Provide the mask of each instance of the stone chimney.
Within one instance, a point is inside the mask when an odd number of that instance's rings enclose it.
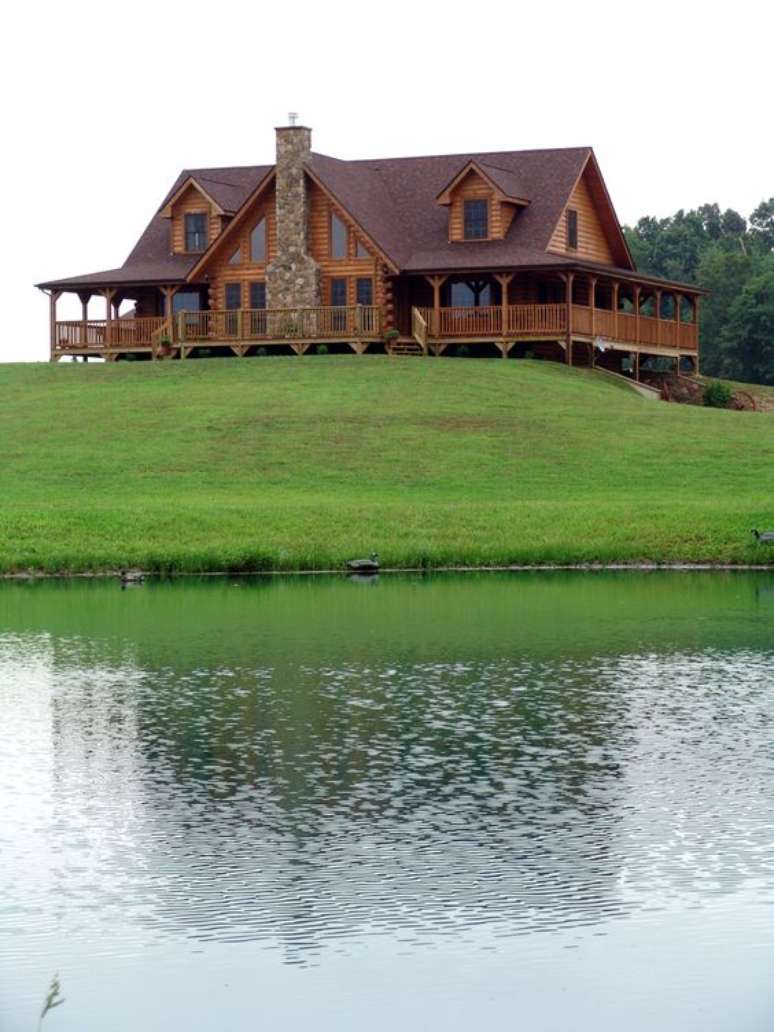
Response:
[[[267,303],[269,308],[304,307],[320,306],[319,268],[308,252],[308,201],[304,164],[310,158],[311,144],[311,129],[301,126],[291,125],[276,129],[276,210],[277,254],[267,270]]]

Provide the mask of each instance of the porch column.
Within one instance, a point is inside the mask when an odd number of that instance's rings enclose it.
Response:
[[[661,289],[656,289],[655,294],[655,302],[657,325],[657,344],[660,345],[662,341],[661,309],[662,293]]]
[[[615,280],[612,285],[612,300],[614,316],[614,336],[617,341],[618,338],[618,318],[619,296],[619,292],[620,286],[619,281]]]
[[[589,302],[589,306],[591,310],[591,333],[593,339],[596,335],[596,314],[595,293],[597,278],[593,276],[588,276]]]
[[[495,277],[500,284],[501,288],[501,335],[504,336],[508,333],[509,324],[508,315],[508,297],[509,285],[513,278],[514,274],[496,274]],[[509,357],[507,351],[503,351],[503,358]]]
[[[572,332],[573,312],[572,308],[573,302],[573,294],[574,272],[569,272],[566,278],[566,298],[567,320],[566,343],[566,363],[572,366],[573,351]]]
[[[633,290],[633,299],[635,319],[635,335],[636,341],[639,345],[640,339],[640,304],[641,286],[635,286]]]
[[[90,292],[79,292],[78,296],[81,302],[82,309],[81,328],[81,340],[82,346],[86,347],[88,343],[88,304],[91,295]]]
[[[56,325],[57,319],[57,302],[63,291],[54,289],[49,292],[50,341],[50,362],[56,361],[56,354],[57,338],[56,340],[57,329]]]
[[[444,275],[425,276],[433,289],[433,302],[434,314],[432,331],[434,336],[440,336],[440,291],[441,287],[448,277]]]
[[[112,305],[114,296],[116,292],[115,288],[106,288],[103,292],[106,302],[106,321],[105,344],[109,347],[112,342]]]
[[[635,352],[635,378],[637,382],[640,382],[640,354],[639,350]]]

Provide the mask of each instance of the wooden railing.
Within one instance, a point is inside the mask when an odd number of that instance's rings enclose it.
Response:
[[[413,309],[424,321],[427,327],[427,338],[522,338],[566,335],[567,329],[567,304],[511,304],[504,311],[502,307],[461,308],[457,307],[441,308],[437,310],[427,308]],[[572,304],[572,333],[587,337],[599,337],[629,343],[684,350],[695,350],[698,345],[697,324],[623,312]],[[505,312],[505,324],[503,328],[503,312]]]
[[[381,337],[381,309],[376,306],[352,306],[307,308],[216,310],[178,313],[175,317],[173,331],[173,343],[194,343],[206,341],[253,341],[310,340],[338,338],[343,340]]]
[[[541,304],[535,305],[524,304],[507,307],[507,333],[517,335],[529,333],[561,333],[566,332],[567,318],[565,304]]]
[[[111,320],[65,321],[56,323],[56,345],[59,350],[78,350],[93,349],[97,350],[142,348],[151,347],[154,333],[164,325],[165,319],[161,317],[133,317]]]
[[[412,335],[418,344],[422,347],[423,351],[427,352],[428,324],[423,312],[419,309],[412,307]]]
[[[440,337],[453,336],[485,336],[490,335],[501,336],[502,307],[450,307],[440,309],[440,328],[439,333]]]

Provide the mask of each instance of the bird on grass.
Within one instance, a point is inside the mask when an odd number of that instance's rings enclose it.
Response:
[[[141,572],[137,571],[128,571],[122,568],[119,572],[119,577],[122,587],[143,583],[145,579],[145,575]]]
[[[774,543],[774,531],[767,531],[761,532],[757,529],[753,529],[752,532],[758,543],[770,544]]]
[[[369,559],[356,559],[347,561],[346,566],[351,570],[357,573],[365,574],[372,573],[377,573],[379,570],[379,561],[377,553],[372,552]]]

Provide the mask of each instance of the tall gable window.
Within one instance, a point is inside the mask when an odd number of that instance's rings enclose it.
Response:
[[[348,236],[347,227],[337,215],[332,212],[330,225],[331,235],[331,257],[336,258],[345,258],[348,254]]]
[[[484,199],[469,199],[464,201],[464,239],[486,239],[488,235],[488,201]]]
[[[250,261],[257,263],[265,262],[266,257],[266,219],[262,218],[253,229],[250,235]]]
[[[370,258],[371,256],[369,252],[363,243],[359,240],[357,240],[356,245],[356,258]]]
[[[241,247],[238,247],[231,257],[228,262],[229,265],[236,265],[241,264]]]
[[[187,252],[197,252],[206,250],[208,237],[207,228],[207,217],[206,213],[200,212],[189,212],[185,214],[185,248]]]
[[[566,213],[566,240],[568,249],[577,250],[578,246],[578,214],[576,210],[572,209],[568,209]]]

